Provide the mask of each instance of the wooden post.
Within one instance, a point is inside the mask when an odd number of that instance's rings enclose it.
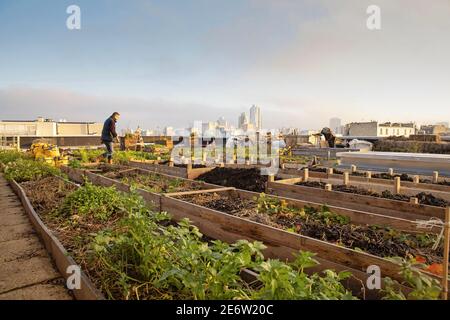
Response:
[[[269,175],[268,176],[268,182],[274,182],[275,180],[275,178],[273,174]]]
[[[417,205],[419,202],[418,203],[418,198],[416,197],[410,197],[410,203],[413,204]]]
[[[174,160],[175,159],[171,158],[169,160],[169,167],[174,167]]]
[[[394,192],[395,194],[399,194],[401,189],[401,182],[400,177],[395,177],[394,180]]]
[[[392,176],[394,175],[394,169],[393,168],[389,168],[388,173],[391,177]]]
[[[281,165],[281,169],[284,170],[285,168],[285,163],[282,163]]]
[[[328,175],[332,175],[333,173],[333,168],[327,168],[327,173]]]
[[[433,174],[433,183],[438,183],[439,174],[438,171],[434,171]]]
[[[366,177],[369,179],[373,178],[372,177],[372,172],[370,171],[366,171]]]
[[[413,178],[413,183],[417,184],[420,183],[420,177],[418,175],[414,175]]]
[[[356,165],[351,165],[351,172],[354,173],[355,173],[357,169]]]
[[[308,168],[304,168],[303,171],[303,182],[307,182],[309,178],[309,170]]]
[[[344,172],[343,177],[343,184],[347,186],[349,185],[349,172]]]
[[[449,256],[449,250],[450,234],[450,207],[447,207],[445,213],[444,237],[444,243],[443,266],[442,289],[442,299],[447,300],[448,298],[448,278]]]
[[[326,184],[325,186],[325,190],[328,191],[332,191],[332,184]]]

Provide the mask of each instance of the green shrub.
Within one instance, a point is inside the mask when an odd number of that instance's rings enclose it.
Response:
[[[28,159],[19,158],[13,162],[9,162],[6,166],[4,172],[7,180],[14,180],[19,183],[22,182],[35,180],[52,175],[60,175],[61,173],[59,169],[52,166],[46,163]]]
[[[143,199],[134,195],[125,194],[116,190],[115,187],[107,187],[96,186],[87,181],[84,185],[66,197],[58,212],[62,215],[66,215],[68,214],[88,217],[92,217],[101,221],[106,220],[112,216],[120,213],[132,211],[136,207],[141,208],[144,204]]]
[[[0,163],[7,164],[11,162],[15,161],[19,159],[25,159],[30,158],[30,156],[22,152],[17,151],[13,150],[0,150]]]

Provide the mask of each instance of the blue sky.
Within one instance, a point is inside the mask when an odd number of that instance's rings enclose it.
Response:
[[[123,114],[122,125],[148,127],[171,125],[184,126],[195,120],[214,120],[223,115],[234,124],[239,114],[255,103],[262,107],[264,127],[288,126],[314,128],[326,125],[330,117],[339,116],[345,121],[380,120],[429,122],[450,120],[450,40],[450,3],[446,0],[433,0],[433,6],[421,0],[371,0],[147,0],[71,0],[0,0],[0,119],[34,118],[41,115],[58,119],[99,121],[116,109]],[[378,4],[382,10],[382,31],[369,31],[366,27],[366,9],[369,4]],[[72,32],[66,28],[66,7],[73,3],[81,7],[82,30]]]

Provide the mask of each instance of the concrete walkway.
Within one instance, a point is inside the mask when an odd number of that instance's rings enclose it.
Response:
[[[44,247],[34,230],[18,198],[7,183],[3,176],[0,173],[0,300],[16,299],[19,300],[23,299],[30,300],[40,299],[47,300],[67,300],[72,298],[68,293],[64,286],[65,281],[53,265],[52,261]]]

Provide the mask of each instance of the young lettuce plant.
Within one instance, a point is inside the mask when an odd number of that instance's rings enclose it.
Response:
[[[405,294],[401,291],[399,282],[390,278],[385,278],[385,287],[384,291],[385,295],[382,299],[389,300],[438,300],[442,290],[439,281],[421,272],[419,269],[425,267],[425,265],[417,261],[415,258],[407,259],[396,257],[390,259],[400,265],[401,269],[400,273],[403,277],[407,285],[413,289],[410,292]]]

